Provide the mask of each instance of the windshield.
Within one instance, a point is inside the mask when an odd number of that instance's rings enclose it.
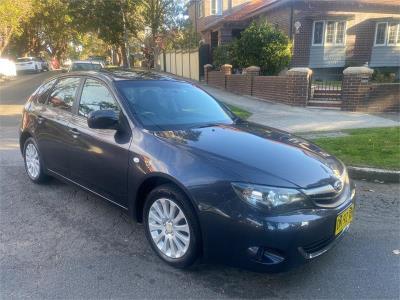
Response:
[[[71,71],[82,71],[97,70],[101,69],[101,65],[100,64],[90,63],[73,63],[72,68],[71,66]]]
[[[190,84],[182,82],[164,81],[132,81],[115,82],[117,87],[126,99],[129,104],[130,108],[145,128],[151,130],[164,130],[183,129],[192,127],[212,125],[217,123],[228,124],[232,124],[232,119],[227,111],[212,97],[200,89]]]

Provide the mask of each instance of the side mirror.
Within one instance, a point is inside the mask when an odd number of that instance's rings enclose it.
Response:
[[[88,116],[87,121],[89,128],[98,129],[119,129],[119,113],[115,111],[111,110],[98,110],[96,111],[92,111]]]

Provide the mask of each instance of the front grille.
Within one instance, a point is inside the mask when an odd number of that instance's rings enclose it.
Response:
[[[337,190],[330,184],[323,186],[315,188],[307,189],[302,190],[317,206],[325,208],[331,208],[336,207],[340,205],[346,201],[350,196],[351,189],[348,177],[346,170],[339,179],[341,184],[341,189]]]
[[[350,191],[350,186],[347,182],[341,192],[337,193],[332,192],[317,194],[309,195],[309,198],[318,206],[326,208],[336,207],[342,204],[343,203],[348,199]]]

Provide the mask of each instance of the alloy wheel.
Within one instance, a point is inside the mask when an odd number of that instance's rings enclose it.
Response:
[[[190,244],[190,230],[188,221],[182,209],[172,200],[165,198],[161,198],[154,201],[149,210],[148,219],[148,226],[152,240],[159,250],[165,255],[170,258],[180,258],[184,256],[188,249]]]
[[[25,152],[25,158],[26,166],[28,174],[32,179],[36,179],[39,177],[40,173],[40,163],[38,151],[33,143],[29,143],[26,147]]]

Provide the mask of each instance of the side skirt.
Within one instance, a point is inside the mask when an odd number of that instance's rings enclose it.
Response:
[[[75,185],[83,189],[84,190],[93,194],[113,204],[124,209],[124,210],[128,210],[128,207],[126,207],[104,196],[84,186],[62,175],[50,169],[45,170],[50,173],[50,175],[54,176],[65,182],[74,184]]]

